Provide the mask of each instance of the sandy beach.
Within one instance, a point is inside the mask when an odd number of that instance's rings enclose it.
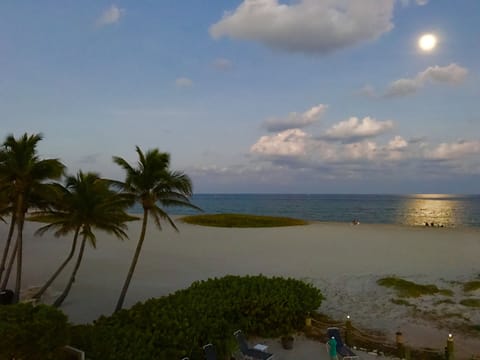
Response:
[[[313,223],[307,226],[280,228],[246,229],[215,228],[190,225],[177,221],[178,233],[167,227],[161,233],[150,226],[139,263],[128,293],[125,306],[153,297],[158,297],[189,286],[193,281],[231,274],[254,274],[275,275],[303,279],[317,286],[326,297],[319,311],[339,320],[350,314],[354,326],[384,331],[393,342],[395,331],[402,331],[407,345],[443,349],[448,333],[454,333],[457,357],[461,359],[473,354],[480,354],[480,340],[460,332],[464,325],[480,325],[480,309],[463,306],[458,301],[469,297],[480,298],[480,290],[467,294],[463,293],[462,283],[479,277],[478,258],[480,251],[480,231],[475,229],[432,228],[361,224],[356,226],[344,223]],[[74,286],[62,308],[73,322],[90,322],[102,314],[111,314],[123,283],[140,230],[140,221],[130,225],[130,240],[124,242],[98,232],[97,248],[88,247]],[[41,285],[67,254],[71,243],[71,238],[56,238],[50,234],[40,237],[32,236],[37,224],[27,224],[25,231],[23,288],[27,289]],[[411,306],[394,304],[391,300],[397,297],[394,291],[377,285],[378,278],[394,275],[423,284],[431,283],[454,292],[447,303],[444,296],[439,295],[408,299]],[[62,290],[71,268],[53,284],[48,294],[51,298]],[[0,244],[3,249],[7,226],[2,224]]]

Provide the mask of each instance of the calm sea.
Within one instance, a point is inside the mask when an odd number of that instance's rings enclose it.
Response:
[[[480,227],[480,195],[457,195],[435,194],[400,195],[357,195],[285,194],[195,194],[192,199],[193,203],[203,209],[205,213],[240,213],[291,217],[314,221],[347,222],[357,219],[361,222],[366,223],[398,224],[409,225],[423,225],[427,222],[442,225],[446,227]],[[199,213],[188,209],[169,208],[168,213],[181,215]]]

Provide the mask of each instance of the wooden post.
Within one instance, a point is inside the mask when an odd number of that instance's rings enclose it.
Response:
[[[345,326],[346,330],[345,331],[345,344],[348,346],[352,346],[352,330],[353,328],[350,317],[348,314]]]
[[[397,354],[399,358],[404,359],[406,355],[405,349],[403,336],[402,332],[398,331],[396,333],[396,338]]]
[[[454,346],[453,335],[451,334],[449,334],[447,340],[445,355],[446,356],[446,360],[453,360],[455,359],[454,354]]]
[[[309,328],[312,326],[312,318],[308,315],[305,321],[306,326]]]

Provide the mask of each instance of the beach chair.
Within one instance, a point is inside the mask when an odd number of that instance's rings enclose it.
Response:
[[[204,346],[203,347],[204,352],[207,360],[217,360],[217,358],[214,346],[210,343]]]
[[[327,329],[327,334],[328,338],[334,337],[337,343],[337,353],[343,360],[360,359],[360,357],[353,352],[350,348],[343,343],[340,333],[339,328],[335,327],[331,327]],[[328,343],[327,345],[327,352],[328,350]]]
[[[274,358],[274,355],[265,351],[249,347],[244,335],[241,330],[236,330],[233,335],[236,339],[240,349],[240,351],[246,359],[259,360],[270,360]]]

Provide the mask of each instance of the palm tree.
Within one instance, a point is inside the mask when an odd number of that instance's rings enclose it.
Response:
[[[148,217],[151,216],[159,230],[161,230],[161,220],[166,220],[174,229],[178,231],[177,227],[166,211],[159,206],[183,206],[198,209],[200,209],[190,202],[189,198],[192,194],[192,184],[190,179],[185,173],[169,170],[170,156],[168,153],[162,153],[157,149],[148,150],[145,155],[137,145],[136,149],[139,159],[136,167],[132,167],[127,161],[120,157],[113,157],[113,161],[125,170],[126,176],[125,182],[121,184],[125,192],[132,195],[141,205],[143,209],[142,227],[139,240],[125,281],[118,300],[115,311],[119,311],[123,307],[124,300],[140,254],[146,233]]]
[[[43,138],[41,134],[30,135],[26,134],[17,139],[12,135],[7,136],[0,154],[0,184],[4,184],[12,189],[15,207],[14,213],[17,230],[16,245],[16,276],[14,296],[14,301],[18,303],[21,287],[22,266],[23,226],[24,228],[25,215],[32,204],[32,199],[43,199],[48,198],[49,188],[44,181],[61,178],[65,167],[58,159],[40,159],[37,153],[37,144]]]
[[[4,218],[6,216],[10,216],[10,222],[9,229],[7,237],[0,264],[0,280],[1,280],[5,269],[5,265],[7,260],[14,231],[15,225],[15,214],[13,210],[14,208],[9,195],[8,186],[0,185],[0,220],[6,222]],[[5,290],[8,280],[8,276],[6,277],[5,286],[0,286],[0,290]],[[14,256],[13,252],[10,256]]]
[[[44,292],[65,267],[73,256],[76,248],[78,236],[82,237],[79,253],[75,265],[68,282],[62,294],[54,301],[54,306],[60,306],[68,294],[75,280],[76,275],[81,263],[87,241],[95,248],[96,242],[96,237],[93,231],[94,228],[110,233],[121,239],[129,238],[125,231],[127,229],[126,222],[139,219],[126,213],[126,209],[132,204],[131,197],[111,190],[111,181],[100,178],[98,174],[92,173],[84,173],[80,171],[77,175],[67,177],[65,187],[57,185],[60,195],[59,200],[52,209],[35,212],[28,220],[45,222],[49,224],[40,228],[37,232],[42,234],[49,230],[55,230],[55,235],[60,236],[73,232],[74,236],[71,251],[59,268],[40,291]]]
[[[73,257],[75,251],[77,246],[78,236],[81,228],[81,224],[76,224],[74,220],[79,220],[73,216],[76,210],[74,200],[74,194],[66,187],[59,184],[55,184],[57,196],[48,210],[35,212],[27,219],[32,221],[47,222],[50,224],[41,228],[36,231],[35,235],[42,235],[49,230],[55,230],[55,236],[58,237],[68,234],[70,231],[74,231],[74,235],[71,249],[67,257],[60,266],[42,287],[33,297],[34,298],[39,299],[68,264]]]

